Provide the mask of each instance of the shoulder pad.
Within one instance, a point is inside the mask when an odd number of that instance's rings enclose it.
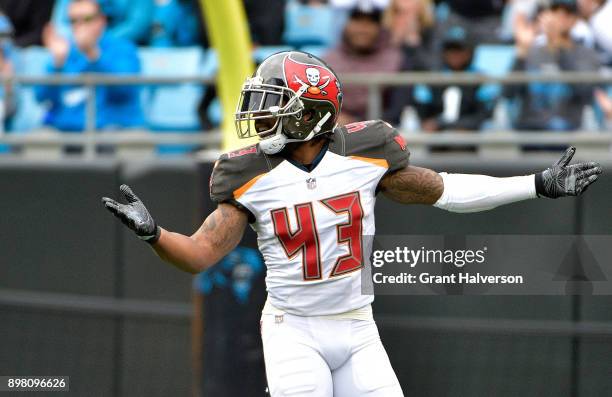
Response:
[[[260,149],[258,144],[229,152],[221,155],[215,164],[210,180],[210,195],[212,200],[217,203],[220,203],[237,200],[241,188],[257,178],[256,177],[269,171],[268,161],[263,153]]]
[[[374,120],[349,124],[345,126],[339,127],[334,131],[333,138],[333,142],[330,148],[333,152],[345,156],[352,156],[386,160],[388,167],[388,173],[406,167],[409,163],[409,158],[410,154],[405,141],[398,131],[389,124],[381,120]]]

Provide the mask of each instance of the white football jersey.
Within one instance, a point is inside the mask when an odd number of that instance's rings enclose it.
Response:
[[[365,306],[372,302],[374,296],[361,294],[361,271],[365,258],[371,254],[364,249],[364,236],[373,236],[375,231],[374,209],[379,182],[386,173],[405,167],[408,163],[409,154],[401,137],[386,122],[374,121],[358,123],[335,129],[330,142],[322,151],[309,169],[284,156],[266,156],[257,145],[223,155],[217,163],[211,181],[211,197],[217,202],[229,202],[248,212],[258,237],[258,245],[267,266],[266,281],[269,301],[275,307],[288,313],[304,316],[331,315],[348,312]]]

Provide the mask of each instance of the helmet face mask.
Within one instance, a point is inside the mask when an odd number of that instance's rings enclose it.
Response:
[[[247,80],[243,86],[235,115],[236,130],[240,138],[247,138],[257,136],[261,139],[260,146],[269,154],[277,153],[289,142],[307,141],[318,135],[332,131],[339,113],[342,99],[340,84],[335,75],[325,63],[312,55],[305,53],[293,51],[274,54],[265,60],[259,67],[255,75]]]
[[[240,138],[247,138],[258,136],[263,139],[276,132],[279,123],[283,117],[299,115],[303,109],[303,105],[298,96],[293,90],[279,85],[264,84],[262,78],[257,77],[250,78],[244,83],[237,109],[235,115],[236,128]],[[267,130],[261,127],[268,126]],[[273,123],[269,122],[274,119]]]

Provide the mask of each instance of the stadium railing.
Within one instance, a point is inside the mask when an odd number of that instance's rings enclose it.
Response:
[[[115,315],[189,320],[192,315],[192,309],[189,303],[122,298],[122,299],[100,296],[67,294],[52,292],[42,292],[4,288],[0,288],[0,306],[52,310],[73,313],[90,313],[102,315]],[[384,327],[389,327],[407,330],[442,330],[452,332],[490,333],[499,334],[514,334],[557,335],[612,338],[612,326],[609,322],[589,321],[576,322],[559,320],[509,319],[493,322],[480,318],[454,318],[410,315],[403,318],[382,314],[377,316],[379,324]]]
[[[53,150],[58,150],[64,145],[83,145],[85,158],[96,157],[96,146],[102,144],[115,145],[128,151],[153,152],[156,144],[195,144],[211,150],[213,157],[218,151],[222,135],[217,131],[210,131],[204,134],[183,134],[171,132],[151,134],[145,130],[96,131],[96,87],[106,85],[155,85],[200,84],[208,86],[215,83],[215,78],[202,76],[156,77],[137,75],[115,75],[85,74],[77,76],[60,75],[42,76],[17,76],[4,82],[21,86],[54,85],[81,85],[87,90],[86,129],[83,134],[64,134],[45,131],[33,131],[18,134],[0,133],[0,144],[23,146],[25,153],[46,154]],[[371,73],[365,74],[353,73],[340,76],[344,84],[365,86],[368,91],[368,119],[379,119],[383,113],[383,90],[388,87],[397,87],[424,84],[432,86],[457,84],[464,85],[504,85],[535,82],[552,82],[572,84],[596,84],[604,86],[612,86],[612,72],[595,73],[571,72],[543,74],[521,73],[512,73],[502,76],[497,76],[467,73],[427,73]],[[533,144],[550,145],[573,144],[591,152],[609,153],[612,142],[612,135],[590,130],[554,134],[543,132],[505,130],[447,132],[432,134],[415,131],[403,131],[410,139],[412,151],[416,154],[426,151],[429,146],[441,144],[451,146],[476,145],[480,154],[516,156],[520,145]]]

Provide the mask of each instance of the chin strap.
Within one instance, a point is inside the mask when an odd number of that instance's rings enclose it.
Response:
[[[282,149],[286,146],[288,138],[282,133],[282,122],[279,121],[277,129],[274,135],[268,138],[261,140],[259,144],[261,149],[265,154],[272,155],[279,153]]]
[[[322,127],[329,119],[332,115],[328,111],[315,126],[306,138],[302,139],[291,139],[282,133],[282,122],[279,122],[276,133],[271,137],[260,141],[260,146],[264,153],[271,155],[276,154],[283,150],[286,144],[294,142],[305,142],[310,140],[320,133]]]

